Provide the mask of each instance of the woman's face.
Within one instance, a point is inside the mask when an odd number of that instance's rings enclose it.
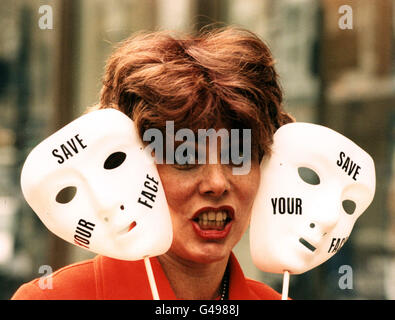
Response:
[[[194,164],[190,165],[166,164],[158,164],[157,168],[162,181],[173,224],[173,242],[168,254],[182,260],[197,263],[208,263],[218,261],[228,257],[229,253],[241,238],[248,226],[252,207],[260,181],[260,174],[259,161],[256,157],[252,157],[251,168],[247,174],[237,175],[232,174],[233,164],[220,164],[220,151],[217,152],[217,164]]]

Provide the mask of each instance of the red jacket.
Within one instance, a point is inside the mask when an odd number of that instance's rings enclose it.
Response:
[[[23,285],[13,295],[12,299],[17,300],[95,300],[153,300],[143,260],[135,261],[122,261],[98,255],[92,259],[70,265],[60,269],[52,274],[52,288],[40,289],[39,278]],[[281,299],[281,295],[267,285],[245,277],[235,256],[231,253],[230,262],[229,300],[274,300]],[[176,297],[165,275],[157,258],[151,258],[151,263],[160,299],[165,300],[175,300]]]

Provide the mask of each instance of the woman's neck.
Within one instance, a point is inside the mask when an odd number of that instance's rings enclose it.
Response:
[[[158,257],[158,259],[164,271],[177,298],[177,299],[188,300],[210,300],[218,298],[220,296],[222,284],[222,280],[225,272],[229,257],[217,262],[203,264],[201,263],[193,263],[181,260],[167,253]]]

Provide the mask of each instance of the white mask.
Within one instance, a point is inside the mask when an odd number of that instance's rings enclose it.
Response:
[[[375,191],[375,171],[373,159],[351,140],[328,128],[314,124],[302,123],[291,123],[281,127],[274,135],[273,152],[271,157],[263,159],[261,165],[261,183],[253,206],[250,229],[250,245],[253,262],[260,269],[266,272],[279,273],[286,271],[295,274],[303,273],[321,264],[338,252],[348,238],[358,217],[367,209],[373,199]]]
[[[172,226],[164,191],[153,158],[147,154],[138,136],[134,123],[123,113],[114,109],[104,109],[91,112],[75,120],[46,139],[31,151],[22,169],[21,182],[22,190],[26,200],[49,230],[66,241],[96,253],[123,260],[136,260],[165,253],[170,247],[172,240]]]

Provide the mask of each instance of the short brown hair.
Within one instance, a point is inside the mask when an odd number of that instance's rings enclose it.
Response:
[[[195,35],[177,35],[163,31],[136,34],[121,43],[108,60],[101,90],[100,108],[114,107],[122,111],[135,121],[141,137],[148,128],[157,128],[164,132],[166,121],[173,120],[176,128],[189,128],[193,130],[200,128],[215,128],[216,124],[222,123],[232,128],[251,128],[253,143],[257,148],[259,159],[265,154],[269,154],[274,132],[282,125],[294,120],[282,108],[283,95],[274,66],[275,62],[267,45],[250,31],[235,27],[226,27],[199,33]]]

